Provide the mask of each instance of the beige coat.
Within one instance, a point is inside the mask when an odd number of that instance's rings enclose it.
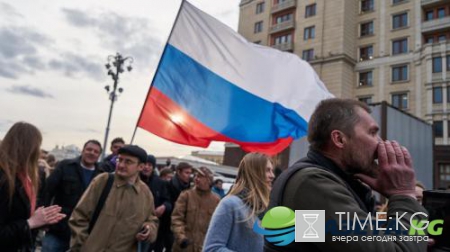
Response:
[[[181,251],[190,252],[201,252],[206,234],[212,215],[220,200],[218,196],[210,191],[205,192],[194,188],[182,192],[180,196],[176,202],[174,210],[172,214],[172,221],[171,228],[174,234],[175,240],[173,247],[173,252]],[[190,245],[185,249],[180,249],[180,243],[186,238],[190,241]]]
[[[153,242],[156,238],[158,227],[158,219],[154,213],[154,206],[153,197],[147,186],[138,178],[134,185],[130,185],[116,175],[110,192],[103,208],[91,233],[88,235],[88,228],[90,219],[96,206],[101,193],[107,182],[108,174],[104,173],[95,178],[85,192],[75,208],[70,218],[69,223],[72,232],[71,239],[71,251],[95,252],[104,251],[112,252],[115,251],[137,251],[137,244],[136,235],[144,225],[148,225],[150,229],[149,241]]]

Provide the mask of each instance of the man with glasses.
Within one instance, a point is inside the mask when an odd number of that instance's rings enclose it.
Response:
[[[139,173],[144,168],[147,158],[147,153],[141,148],[135,145],[126,145],[119,149],[115,175],[103,174],[94,179],[75,208],[69,221],[69,224],[72,232],[71,243],[71,251],[136,251],[139,241],[155,242],[158,228],[158,219],[155,215],[154,200],[152,195],[147,185],[140,180]],[[104,189],[107,184],[109,176],[115,176],[110,190],[96,222],[92,223],[92,217]]]
[[[173,252],[179,252],[183,251],[194,252],[201,252],[203,249],[203,245],[205,237],[212,215],[220,200],[218,196],[214,193],[212,193],[211,188],[213,184],[213,172],[206,167],[201,167],[196,170],[195,180],[194,178],[195,187],[191,189],[182,192],[177,200],[171,217],[172,219],[171,228],[174,234],[175,239],[173,247]]]

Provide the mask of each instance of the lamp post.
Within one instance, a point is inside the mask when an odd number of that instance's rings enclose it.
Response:
[[[109,96],[110,101],[111,101],[108,120],[105,133],[102,156],[102,161],[105,157],[106,149],[108,138],[110,125],[112,114],[114,103],[117,99],[118,95],[117,96],[116,91],[123,93],[124,89],[118,86],[119,75],[125,72],[124,67],[129,71],[133,70],[132,69],[133,58],[128,56],[124,58],[121,54],[117,53],[116,55],[109,55],[107,59],[108,61],[105,66],[108,71],[107,75],[110,75],[114,82],[111,92],[110,90],[110,86],[106,84],[105,89]],[[125,62],[128,65],[124,66]]]

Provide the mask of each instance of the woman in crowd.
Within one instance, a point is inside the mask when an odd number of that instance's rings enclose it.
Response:
[[[33,246],[32,235],[31,230],[50,224],[56,223],[66,216],[60,213],[61,208],[59,206],[41,207],[35,210],[39,179],[38,170],[38,161],[40,154],[40,148],[42,140],[42,136],[39,130],[34,126],[25,122],[20,122],[13,125],[5,136],[0,145],[0,245],[1,251],[29,251]]]
[[[254,222],[258,220],[267,209],[269,202],[269,196],[272,182],[274,178],[272,161],[268,156],[258,153],[248,153],[242,160],[239,166],[237,178],[235,184],[225,198],[220,202],[213,215],[206,237],[204,247],[204,251],[263,251],[264,239],[262,235],[255,233],[252,229]]]

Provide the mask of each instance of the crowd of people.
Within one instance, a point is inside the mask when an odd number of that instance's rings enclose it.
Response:
[[[331,241],[329,235],[323,243],[294,243],[281,247],[265,241],[263,236],[253,231],[253,224],[260,221],[268,209],[277,206],[286,206],[294,210],[312,210],[323,209],[330,213],[339,212],[357,213],[361,218],[375,212],[373,189],[388,199],[385,209],[389,218],[398,213],[410,216],[416,212],[427,211],[420,205],[422,184],[416,184],[414,169],[408,150],[395,141],[381,140],[378,134],[378,125],[370,115],[370,109],[363,103],[347,99],[327,99],[319,104],[309,121],[308,138],[311,146],[306,158],[301,159],[275,179],[273,161],[269,156],[259,153],[248,153],[240,162],[235,183],[226,195],[222,187],[223,181],[214,177],[214,173],[206,167],[193,167],[190,163],[180,162],[174,169],[170,167],[158,167],[155,157],[137,145],[127,145],[121,137],[111,141],[111,154],[99,162],[103,148],[97,140],[89,140],[84,144],[80,157],[57,161],[53,156],[41,151],[42,135],[36,127],[28,123],[18,122],[9,129],[0,144],[0,251],[35,251],[39,245],[41,252],[87,251],[324,251],[427,251],[427,242],[341,242]],[[336,218],[330,214],[326,218]]]

